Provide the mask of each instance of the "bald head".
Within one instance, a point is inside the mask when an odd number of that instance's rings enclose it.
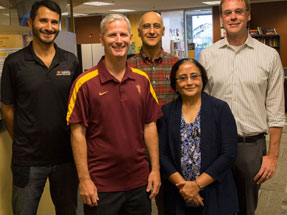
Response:
[[[157,48],[161,49],[161,40],[165,29],[163,25],[163,21],[161,16],[159,13],[155,12],[146,12],[140,19],[139,23],[138,32],[143,44],[143,48],[151,47],[153,48]]]
[[[147,19],[154,19],[160,21],[160,24],[163,25],[163,21],[161,16],[160,14],[156,12],[150,11],[151,12],[146,12],[140,19],[139,24],[139,28],[141,28],[144,20]]]

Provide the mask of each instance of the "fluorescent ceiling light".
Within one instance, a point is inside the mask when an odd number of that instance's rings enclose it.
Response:
[[[0,9],[6,9],[2,6],[0,6]]]
[[[101,2],[97,1],[92,1],[94,2],[87,2],[83,3],[84,5],[95,6],[105,6],[114,5],[114,3]]]
[[[114,9],[116,10],[111,10],[109,11],[118,12],[132,12],[136,10],[124,9]]]
[[[87,14],[75,13],[73,13],[74,18],[75,17],[82,16],[87,16]],[[69,15],[68,12],[64,12],[63,11],[62,16],[68,16]]]
[[[212,5],[219,5],[220,3],[220,1],[209,1],[207,2],[202,2],[203,4]]]

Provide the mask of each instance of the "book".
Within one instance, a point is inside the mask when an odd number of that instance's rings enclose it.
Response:
[[[273,29],[264,29],[264,33],[268,35],[273,34],[277,34],[276,30],[274,29],[276,28],[271,28]]]
[[[250,35],[258,35],[258,30],[256,29],[250,29],[249,31]]]
[[[262,27],[257,27],[258,33],[259,35],[263,35],[264,34],[263,29]]]
[[[273,39],[272,42],[272,46],[274,47],[278,47],[278,40],[277,39]]]

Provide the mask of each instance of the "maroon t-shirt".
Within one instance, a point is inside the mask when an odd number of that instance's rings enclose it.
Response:
[[[80,75],[74,83],[70,91],[69,108],[67,118],[68,123],[72,124],[77,123],[82,123],[86,128],[86,134],[88,157],[88,166],[91,177],[99,192],[105,192],[124,191],[136,188],[147,184],[148,175],[150,171],[144,150],[145,145],[143,136],[145,124],[155,121],[162,115],[156,96],[147,75],[142,71],[128,67],[121,82],[120,82],[107,71],[102,58],[98,65]]]

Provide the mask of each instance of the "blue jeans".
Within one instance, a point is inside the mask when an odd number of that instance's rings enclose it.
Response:
[[[12,197],[13,215],[36,215],[40,199],[44,188],[48,177],[50,184],[50,192],[52,200],[54,204],[57,215],[76,215],[77,203],[77,196],[78,182],[76,169],[74,163],[70,162],[71,163],[67,163],[51,166],[22,166],[12,165],[13,185]]]

